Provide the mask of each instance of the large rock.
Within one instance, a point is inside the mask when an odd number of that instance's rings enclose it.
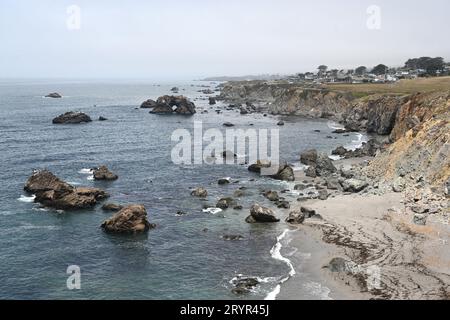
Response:
[[[277,192],[276,191],[272,191],[270,190],[266,192],[265,191],[264,195],[268,200],[273,201],[277,201],[279,200],[279,196]]]
[[[200,187],[195,189],[191,192],[192,197],[193,196],[203,198],[207,197],[208,193],[207,190],[202,187]]]
[[[260,222],[265,223],[265,222],[269,223],[278,222],[281,220],[277,218],[272,210],[268,208],[263,207],[257,204],[254,204],[250,209],[250,215],[251,216],[247,217],[246,222],[251,223]]]
[[[295,211],[291,211],[285,221],[288,223],[293,224],[302,224],[304,221],[306,217],[306,214],[300,210],[293,210]]]
[[[273,178],[277,180],[288,181],[294,181],[295,179],[293,168],[286,164],[279,166],[278,172],[274,175],[270,176]]]
[[[106,166],[103,165],[98,168],[95,168],[93,171],[93,175],[95,180],[117,180],[118,178],[118,176],[110,171],[109,170]]]
[[[122,209],[109,219],[103,222],[101,226],[106,232],[116,233],[123,234],[130,234],[146,232],[151,228],[155,228],[155,225],[149,223],[147,219],[147,213],[145,207],[142,205],[131,205]]]
[[[315,168],[316,168],[316,174],[319,176],[323,176],[331,174],[336,172],[337,170],[335,166],[333,164],[331,159],[326,154],[322,153],[321,153],[317,155],[317,160]]]
[[[224,210],[237,205],[237,203],[234,199],[230,197],[225,197],[227,198],[222,198],[217,202],[216,207]]]
[[[191,115],[196,113],[195,104],[183,96],[172,96],[166,95],[158,98],[156,104],[150,112],[153,113],[157,113],[170,114],[174,113],[187,115]]]
[[[258,160],[256,164],[253,164],[248,167],[248,170],[252,172],[259,173],[261,173],[261,169],[266,168],[270,168],[271,164],[269,161],[262,160]]]
[[[317,162],[317,159],[318,155],[317,150],[313,149],[309,150],[308,150],[301,153],[300,158],[301,163],[309,166],[313,165],[315,166]]]
[[[369,184],[365,181],[354,178],[352,178],[350,179],[344,180],[342,183],[343,190],[347,192],[351,192],[356,193],[361,191],[367,187],[368,185]]]
[[[141,104],[140,108],[153,108],[157,106],[157,102],[151,99],[149,99],[145,101]]]
[[[89,116],[84,113],[80,112],[74,112],[70,111],[60,115],[52,120],[53,124],[75,124],[87,122],[91,122],[92,120]]]
[[[48,94],[44,97],[51,98],[62,98],[62,96],[58,93],[55,92],[53,93]]]
[[[35,202],[38,202],[46,206],[58,209],[72,210],[88,208],[93,206],[100,200],[107,198],[108,194],[103,190],[95,188],[76,188],[61,180],[50,172],[46,170],[42,170],[33,173],[24,186],[25,191],[35,194]]]

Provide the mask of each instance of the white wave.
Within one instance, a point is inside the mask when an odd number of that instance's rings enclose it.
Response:
[[[83,174],[92,174],[93,170],[92,169],[84,168],[80,170],[79,169],[78,173]]]
[[[16,200],[27,203],[30,203],[34,202],[34,201],[36,197],[35,195],[30,196],[26,196],[22,195]]]
[[[92,181],[94,180],[94,175],[91,175],[87,177],[87,180]]]
[[[348,145],[344,146],[346,149],[354,151],[355,150],[362,147],[363,143],[366,142],[367,142],[367,137],[360,133],[356,133],[356,139],[351,141]]]
[[[294,171],[301,171],[306,170],[309,166],[306,165],[301,163],[302,162],[294,162],[293,164],[292,162],[292,167]]]
[[[327,125],[330,129],[336,130],[341,129],[345,129],[345,127],[341,125],[340,124],[333,121],[329,121],[328,120]]]
[[[212,214],[214,215],[220,212],[222,212],[222,209],[213,207],[211,208],[207,208],[202,210],[203,212]]]
[[[329,155],[328,157],[332,160],[334,161],[342,159],[342,157],[338,155]]]
[[[74,185],[81,185],[81,183],[77,182],[70,182],[72,181],[68,182],[69,184]]]
[[[285,229],[281,235],[277,237],[277,241],[275,245],[271,248],[270,252],[273,259],[284,262],[290,269],[288,276],[281,279],[276,287],[270,292],[266,296],[264,300],[275,300],[277,296],[281,290],[281,285],[288,280],[288,279],[296,274],[295,268],[293,266],[291,260],[281,255],[281,250],[282,246],[281,242],[287,235],[290,229]]]

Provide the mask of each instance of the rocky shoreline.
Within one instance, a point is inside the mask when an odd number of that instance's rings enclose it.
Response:
[[[327,256],[321,276],[326,272],[331,274],[328,280],[331,287],[350,286],[355,298],[412,299],[448,299],[450,295],[450,257],[446,245],[450,239],[449,217],[450,153],[450,92],[419,93],[405,96],[376,95],[356,98],[344,93],[255,81],[249,82],[226,83],[219,98],[224,102],[249,105],[258,104],[258,109],[274,114],[302,116],[333,119],[341,123],[346,129],[336,133],[351,131],[362,131],[379,135],[377,139],[371,140],[356,150],[347,150],[340,145],[331,153],[345,159],[334,163],[351,161],[352,165],[334,165],[326,155],[320,155],[314,150],[304,151],[300,156],[300,161],[309,167],[295,181],[304,180],[294,187],[301,192],[298,200],[289,206],[293,209],[285,221],[290,224],[331,246],[333,254]],[[376,287],[368,285],[368,281],[373,280],[367,272],[372,266],[380,269]],[[356,203],[366,211],[361,212],[353,208]],[[434,251],[429,253],[427,246],[432,246]],[[405,247],[404,240],[411,244]]]

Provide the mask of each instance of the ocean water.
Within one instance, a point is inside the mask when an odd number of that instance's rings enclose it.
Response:
[[[347,137],[336,135],[337,139],[327,139],[335,125],[325,120],[311,120],[299,118],[284,118],[286,126],[277,127],[278,117],[257,114],[242,116],[234,111],[213,112],[222,104],[210,108],[206,96],[197,91],[206,85],[214,88],[217,83],[195,81],[189,82],[156,83],[143,81],[111,81],[1,80],[0,85],[0,160],[1,164],[0,187],[0,298],[17,299],[255,299],[274,298],[295,270],[283,252],[289,248],[283,244],[288,227],[285,223],[253,225],[244,222],[252,203],[272,206],[261,194],[262,189],[282,190],[293,189],[294,183],[279,182],[250,173],[245,165],[175,165],[171,160],[171,150],[176,143],[171,141],[172,131],[182,128],[192,130],[194,121],[203,121],[203,127],[223,130],[222,123],[226,121],[234,123],[236,128],[280,128],[280,153],[282,158],[298,168],[299,152],[309,148],[316,148],[327,152],[339,145],[358,145],[364,137],[353,134]],[[118,236],[103,233],[99,225],[113,214],[103,212],[99,207],[73,212],[56,211],[42,207],[33,201],[33,196],[23,192],[23,186],[33,169],[46,168],[73,185],[99,187],[111,194],[109,202],[145,204],[151,222],[158,226],[147,234],[136,236]],[[135,109],[146,99],[168,94],[173,85],[196,103],[198,110],[206,109],[210,112],[189,117],[175,115],[167,116],[149,114],[148,109]],[[204,212],[203,205],[213,206],[220,197],[231,196],[238,187],[246,187],[245,196],[237,200],[245,208],[240,211]],[[260,277],[262,283],[249,295],[238,297],[230,292],[232,279],[239,274]],[[52,125],[51,120],[56,116],[70,110],[88,113],[94,121],[88,124],[70,125]],[[121,177],[115,182],[94,182],[88,169],[104,164]],[[69,290],[65,284],[69,275],[65,272],[70,265],[79,265],[81,272],[81,290]],[[209,193],[207,200],[190,197],[190,187],[206,187]],[[240,234],[245,238],[240,241],[223,241],[224,234]],[[235,183],[219,187],[217,179],[230,176]],[[45,94],[56,91],[64,95],[62,99],[43,98]],[[281,219],[288,214],[288,210],[274,209]],[[297,198],[293,192],[284,194],[288,200]],[[100,116],[107,117],[108,121],[95,121]],[[178,210],[186,211],[186,215],[176,216]]]

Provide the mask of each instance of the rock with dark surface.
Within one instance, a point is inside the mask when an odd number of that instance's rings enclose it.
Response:
[[[332,190],[342,190],[342,187],[339,181],[339,178],[335,177],[331,177],[326,180],[326,185],[327,189]]]
[[[320,201],[321,200],[327,200],[329,195],[327,191],[328,190],[323,189],[318,191]]]
[[[115,212],[120,211],[123,207],[124,206],[113,203],[107,203],[102,206],[102,210],[107,211],[111,211]]]
[[[227,150],[222,152],[222,157],[225,159],[233,159],[237,158],[237,156],[234,152]]]
[[[228,235],[223,235],[222,238],[227,241],[237,241],[242,240],[245,238],[241,235],[230,235],[226,234]]]
[[[309,166],[304,172],[306,176],[312,178],[316,178],[317,176],[316,170],[315,166]]]
[[[286,164],[282,165],[280,165],[280,166],[277,173],[271,176],[273,179],[285,181],[294,181],[295,179],[293,168]]]
[[[256,164],[253,164],[248,167],[248,170],[252,172],[259,173],[261,173],[261,169],[266,168],[270,168],[271,164],[269,161],[259,160],[258,160]]]
[[[173,113],[185,115],[192,115],[196,113],[195,104],[183,96],[172,96],[166,95],[158,98],[156,104],[150,112],[150,113],[161,114],[171,114]]]
[[[246,222],[251,223],[255,222],[266,223],[271,223],[278,222],[281,220],[276,217],[274,213],[271,209],[264,207],[261,206],[257,204],[254,204],[250,209],[250,215],[251,216],[247,217]]]
[[[316,165],[318,155],[317,150],[313,149],[311,149],[301,153],[300,158],[300,162],[303,164],[311,166],[312,165]]]
[[[218,180],[218,184],[221,185],[231,184],[230,183],[230,179],[228,178],[222,178]]]
[[[331,133],[339,134],[343,134],[347,132],[347,130],[343,129],[337,129],[335,130]]]
[[[259,284],[259,280],[257,278],[240,276],[238,277],[231,282],[234,286],[234,288],[230,291],[236,295],[240,295],[247,294]]]
[[[279,126],[284,126],[285,125],[284,121],[280,121],[276,124]]]
[[[225,122],[224,124],[223,122],[223,126],[228,127],[233,127],[234,125],[234,124],[229,122]]]
[[[60,115],[52,120],[53,124],[74,124],[91,122],[92,120],[89,116],[84,113],[80,112],[74,112],[70,111]]]
[[[227,198],[222,198],[217,202],[216,207],[224,210],[237,205],[237,203],[234,199],[230,197],[225,197]]]
[[[179,88],[177,87],[172,87],[170,91],[175,92],[173,93],[177,93],[179,90]]]
[[[44,97],[51,98],[62,98],[62,96],[58,93],[55,92],[53,93],[48,94]]]
[[[101,226],[106,232],[122,234],[131,234],[147,232],[150,228],[154,228],[156,226],[149,223],[147,219],[147,213],[145,207],[142,205],[131,205],[122,209],[109,219],[103,222]]]
[[[285,221],[290,224],[302,224],[306,218],[306,214],[300,210],[293,210],[295,211],[291,211]]]
[[[109,170],[107,167],[103,165],[93,170],[93,175],[95,180],[109,180],[107,181],[117,180],[118,178],[118,176],[110,171]]]
[[[107,121],[108,119],[102,116],[99,116],[98,121]]]
[[[216,103],[216,99],[213,97],[209,97],[209,105],[215,105]]]
[[[369,184],[365,181],[353,178],[345,180],[342,183],[343,190],[347,192],[357,193],[361,191],[367,187],[368,185]]]
[[[157,106],[157,102],[151,99],[149,99],[145,101],[141,104],[140,108],[153,108]]]
[[[279,200],[279,196],[277,192],[276,191],[272,191],[270,190],[266,192],[265,191],[264,195],[268,200],[273,201],[277,201]]]
[[[290,207],[290,202],[285,200],[279,200],[274,203],[277,205],[277,208],[284,209],[289,209]]]
[[[194,189],[191,193],[192,196],[203,198],[207,197],[208,193],[207,190],[201,187]]]
[[[84,188],[82,187],[76,188],[69,184],[61,180],[47,170],[35,171],[32,176],[29,178],[24,187],[25,191],[35,194],[35,202],[39,202],[45,206],[51,207],[57,209],[70,210],[83,209],[92,207],[99,201],[108,197],[108,194],[103,190],[95,188]]]
[[[338,146],[335,150],[332,151],[332,154],[335,155],[341,156],[345,156],[348,151],[347,149],[342,146]]]
[[[311,208],[306,206],[302,206],[300,209],[301,212],[305,214],[305,218],[311,218],[315,216],[316,215],[316,211],[315,210]]]
[[[316,174],[319,176],[323,176],[331,174],[336,172],[337,170],[335,166],[333,164],[331,159],[327,155],[323,153],[319,153],[317,157],[317,162],[315,167],[316,169]]]

